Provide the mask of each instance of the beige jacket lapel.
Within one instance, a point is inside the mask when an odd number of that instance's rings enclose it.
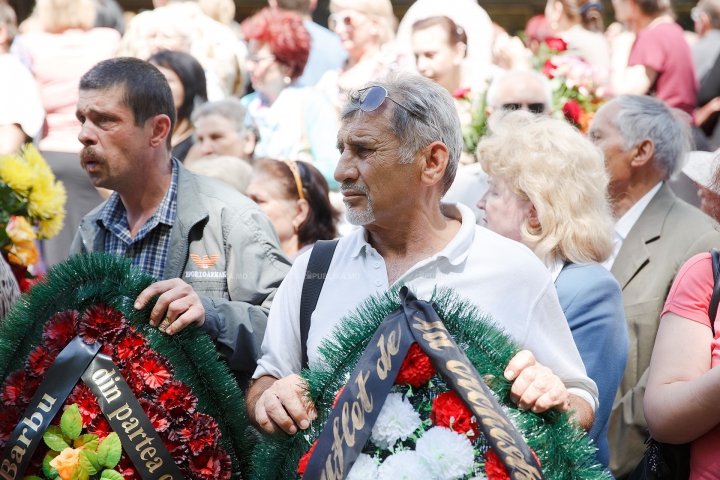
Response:
[[[623,289],[632,279],[650,260],[650,253],[646,245],[660,238],[664,223],[676,199],[675,195],[667,184],[664,183],[642,213],[624,241],[616,259],[612,266],[611,271]]]

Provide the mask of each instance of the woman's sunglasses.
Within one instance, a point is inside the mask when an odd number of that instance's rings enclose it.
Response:
[[[359,107],[362,111],[367,112],[373,111],[380,107],[384,102],[386,98],[390,100],[411,114],[422,120],[422,116],[418,113],[414,111],[390,97],[386,89],[381,86],[371,86],[356,91],[352,94],[355,101],[359,101]]]

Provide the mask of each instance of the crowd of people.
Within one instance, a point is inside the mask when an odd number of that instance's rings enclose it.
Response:
[[[267,7],[237,24],[232,0],[153,0],[154,9],[137,14],[125,12],[112,0],[38,0],[33,15],[18,25],[13,8],[0,0],[0,154],[14,154],[28,141],[35,144],[68,191],[66,226],[55,239],[43,242],[38,274],[71,255],[103,251],[130,258],[133,264],[159,280],[137,297],[136,309],[160,294],[150,321],[170,336],[193,323],[208,333],[246,393],[249,417],[260,432],[306,430],[316,413],[303,397],[301,369],[318,361],[318,348],[341,319],[369,296],[403,283],[424,299],[438,286],[451,288],[489,314],[523,349],[507,367],[512,399],[524,410],[568,410],[597,446],[596,458],[615,478],[626,479],[645,454],[648,435],[663,443],[691,445],[691,479],[720,479],[720,368],[720,338],[710,304],[717,289],[710,250],[720,247],[720,104],[720,0],[702,0],[692,9],[693,33],[677,24],[670,0],[613,0],[614,22],[598,0],[548,0],[544,14],[530,19],[523,36],[511,36],[473,0],[416,0],[398,24],[390,0],[330,0],[328,29],[312,21],[317,0],[269,0]],[[316,242],[337,240],[307,336],[300,332],[301,301]]]

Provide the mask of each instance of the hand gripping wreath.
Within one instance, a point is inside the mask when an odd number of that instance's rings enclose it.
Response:
[[[104,254],[76,256],[52,268],[48,275],[16,304],[0,326],[0,450],[0,479],[40,478],[70,480],[110,479],[175,480],[240,479],[247,466],[246,452],[251,450],[242,396],[226,365],[220,361],[210,338],[194,327],[170,337],[147,324],[154,302],[138,312],[132,306],[139,293],[153,282],[153,278],[131,267],[129,260]],[[77,409],[81,423],[73,413]]]
[[[459,299],[451,290],[436,290],[432,302],[420,301],[404,287],[368,299],[336,327],[332,337],[321,344],[319,366],[302,373],[308,382],[308,395],[315,405],[318,416],[309,429],[286,438],[264,437],[256,449],[253,460],[253,478],[260,480],[288,479],[381,480],[445,480],[478,478],[499,479],[607,479],[604,469],[596,462],[594,445],[571,419],[570,414],[554,410],[538,414],[518,409],[509,399],[510,383],[503,375],[506,366],[519,348],[472,305]]]

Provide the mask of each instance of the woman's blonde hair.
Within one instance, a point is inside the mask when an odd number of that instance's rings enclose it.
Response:
[[[340,10],[347,9],[355,10],[366,15],[372,19],[378,21],[380,26],[379,40],[381,45],[394,40],[397,27],[397,19],[394,14],[390,0],[330,0],[330,9],[331,13],[335,13]]]
[[[88,30],[94,26],[96,15],[96,10],[92,0],[38,0],[36,7],[36,11],[44,31],[51,33],[61,33],[66,30],[75,28],[79,29]]]
[[[489,120],[489,133],[477,146],[477,156],[482,167],[488,174],[505,180],[516,195],[523,200],[530,200],[536,209],[540,226],[534,229],[527,219],[521,229],[523,242],[534,246],[535,254],[548,266],[556,259],[581,264],[605,261],[611,253],[614,223],[607,194],[609,176],[605,168],[603,153],[579,131],[563,121],[522,111],[507,112],[501,111],[492,115]]]

